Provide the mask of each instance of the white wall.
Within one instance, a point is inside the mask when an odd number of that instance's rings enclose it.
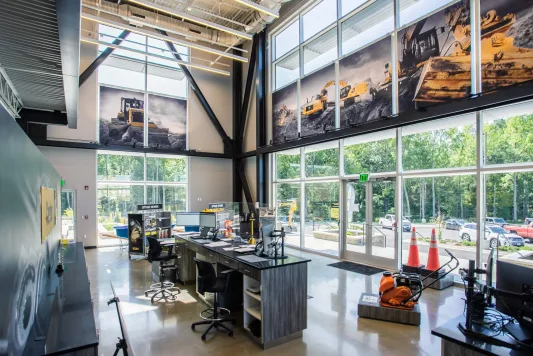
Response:
[[[191,73],[217,118],[228,136],[232,138],[233,120],[232,101],[233,96],[232,81],[231,76],[225,76],[208,72],[201,70],[192,68]],[[196,95],[191,88],[189,91],[189,121],[188,119],[189,148],[206,152],[210,152],[223,153],[223,144],[221,139]],[[193,49],[191,56],[206,59],[210,59],[204,53]],[[230,65],[230,67],[225,67],[224,70],[231,71],[231,63],[227,61],[222,60],[222,62]],[[205,62],[198,63],[205,65]]]
[[[208,207],[209,202],[232,202],[232,181],[233,177],[232,170],[232,159],[227,159],[191,157],[189,163],[189,211],[200,211]]]
[[[76,190],[76,232],[77,240],[84,242],[84,246],[97,246],[97,198],[96,175],[97,166],[96,157],[96,151],[89,150],[49,147],[38,147],[65,182],[63,189],[71,189]],[[83,216],[88,216],[88,219],[84,219]],[[88,186],[88,190],[83,189]]]

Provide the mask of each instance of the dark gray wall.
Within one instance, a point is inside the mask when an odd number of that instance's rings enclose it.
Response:
[[[60,201],[60,177],[40,151],[27,137],[13,118],[12,119],[0,105],[0,290],[0,355],[17,355],[21,354],[31,329],[36,319],[38,305],[37,301],[55,268],[60,235],[60,216],[58,208],[56,215],[56,226],[42,245],[41,242],[41,225],[40,188],[43,186],[56,189],[58,207]]]

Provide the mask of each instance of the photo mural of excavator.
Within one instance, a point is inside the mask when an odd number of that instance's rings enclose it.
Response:
[[[380,40],[351,54],[339,61],[340,121],[341,128],[379,119],[392,114],[392,96],[391,81],[392,73],[390,64],[392,45],[390,35]]]
[[[533,79],[533,35],[532,31],[533,19],[533,0],[483,0],[481,4],[481,18],[480,22],[481,40],[482,86],[482,92],[489,92],[507,86],[522,83]]]
[[[277,143],[298,137],[298,113],[297,109],[298,105],[297,87],[297,83],[293,83],[277,91],[272,94],[272,126],[273,142]]]
[[[398,33],[398,40],[399,60],[398,67],[400,112],[412,108],[417,108],[424,103],[444,102],[462,98],[470,95],[471,83],[471,55],[470,10],[468,1],[463,0],[406,28]]]
[[[335,69],[334,65],[330,65],[304,77],[301,81],[300,105],[301,127],[301,136],[305,136],[323,133],[327,130],[335,128],[335,98],[336,92]]]

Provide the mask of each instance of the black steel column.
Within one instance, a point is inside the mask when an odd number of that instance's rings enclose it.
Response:
[[[266,146],[267,142],[266,107],[266,83],[266,68],[267,64],[266,55],[266,38],[265,31],[257,34],[256,49],[256,67],[255,71],[256,75],[256,146],[261,147]],[[267,156],[264,154],[256,154],[257,184],[257,201],[261,206],[268,203],[268,183],[267,174],[268,170],[267,163]]]
[[[233,152],[234,156],[232,161],[233,181],[233,202],[242,203],[242,199],[243,190],[240,172],[240,160],[238,156],[242,151],[242,139],[240,134],[241,128],[241,110],[242,88],[242,64],[238,61],[233,61],[232,74],[233,98],[233,126],[234,148]],[[240,210],[242,213],[242,204],[240,206]]]
[[[192,75],[186,66],[179,64],[180,67],[189,81],[192,90],[196,95],[207,114],[210,120],[222,139],[224,144],[224,153],[229,153],[233,151],[233,146],[234,144],[232,140],[226,133],[215,114]],[[166,41],[166,44],[169,50],[173,52],[173,57],[178,60],[182,61],[183,60],[177,51],[174,45],[171,41]],[[167,32],[163,30],[157,29],[158,32],[164,36],[168,36]],[[231,153],[232,155],[235,153]]]

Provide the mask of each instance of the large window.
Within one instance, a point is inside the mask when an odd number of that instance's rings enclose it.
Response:
[[[373,234],[372,256],[391,257],[395,243],[401,249],[399,263],[407,261],[410,239],[413,232],[410,228],[396,232],[383,228],[381,218],[396,214],[396,208],[401,209],[403,218],[402,227],[406,224],[415,228],[414,234],[420,246],[420,259],[423,264],[427,261],[429,244],[433,230],[438,240],[440,262],[445,264],[448,260],[447,249],[459,259],[460,267],[468,267],[468,260],[475,260],[481,255],[478,265],[486,262],[490,248],[498,248],[499,259],[519,260],[533,249],[533,152],[530,148],[533,135],[533,102],[524,102],[474,114],[453,117],[345,139],[276,153],[274,159],[275,168],[273,196],[277,208],[278,222],[287,228],[289,245],[339,256],[346,251],[365,253],[365,245],[359,244],[365,218],[366,205],[372,204],[372,221],[377,231],[386,237],[386,248],[380,245]],[[360,174],[368,174],[373,189],[371,202],[365,193],[365,185],[359,182]],[[346,232],[338,228],[345,209]],[[347,242],[346,249],[341,244],[344,238]]]
[[[496,109],[488,110],[483,113],[485,146],[485,163],[490,165],[495,164],[506,164],[533,161],[533,136],[531,132],[533,125],[533,105],[531,101],[517,105],[500,107]]]
[[[395,130],[345,139],[344,142],[344,171],[346,175],[366,173],[393,172],[396,170],[396,147]]]
[[[326,27],[334,22],[337,18],[337,0],[323,0],[309,11],[302,16],[303,24],[303,41],[308,39]]]
[[[187,171],[188,161],[186,157],[139,154],[117,154],[112,152],[100,151],[97,156],[97,196],[98,218],[100,238],[99,244],[106,244],[105,237],[106,232],[114,233],[113,226],[127,223],[127,214],[136,210],[138,204],[155,203],[163,203],[163,209],[173,212],[187,210]]]
[[[305,147],[305,169],[306,177],[324,177],[337,176],[339,173],[339,153],[338,144],[334,142],[334,143],[323,144],[315,146]]]
[[[476,164],[476,131],[475,114],[457,117],[432,122],[430,126],[426,123],[406,127],[402,130],[403,166],[405,170],[416,170],[463,167],[474,167]]]

